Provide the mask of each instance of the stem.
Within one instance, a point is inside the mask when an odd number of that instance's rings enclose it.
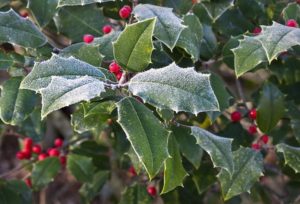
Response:
[[[236,84],[238,92],[239,98],[243,101],[241,102],[245,102],[245,98],[241,84],[239,80],[240,79],[236,79]]]

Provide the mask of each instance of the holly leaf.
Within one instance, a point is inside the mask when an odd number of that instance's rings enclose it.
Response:
[[[284,96],[278,88],[274,85],[270,83],[266,83],[263,87],[260,98],[257,110],[257,117],[256,121],[259,128],[262,132],[267,133],[271,131],[276,125],[281,118],[283,117],[285,110],[284,100]]]
[[[103,15],[100,9],[94,4],[84,6],[72,6],[60,8],[57,14],[54,18],[55,23],[59,33],[63,34],[70,38],[74,42],[81,42],[84,34],[88,33],[95,36],[101,36],[102,34],[101,28],[105,25],[105,20]]]
[[[196,144],[196,139],[191,135],[191,131],[189,128],[185,128],[173,126],[172,129],[172,131],[175,137],[176,137],[176,142],[177,140],[181,152],[186,159],[193,164],[193,166],[197,169],[199,168],[203,154],[203,151],[201,147],[200,148],[198,144]]]
[[[295,2],[294,3],[290,3],[283,9],[282,14],[285,21],[288,21],[289,19],[293,19],[297,21],[299,25],[300,21],[300,7],[299,3]]]
[[[184,16],[183,20],[185,20],[183,24],[187,26],[182,32],[177,42],[176,46],[183,48],[186,52],[190,54],[193,61],[194,62],[198,61],[200,56],[201,44],[201,43],[203,36],[202,26],[199,20],[196,16],[192,14],[189,14]]]
[[[300,171],[300,162],[299,164],[300,156],[300,147],[296,147],[290,146],[286,144],[282,143],[276,145],[276,149],[278,153],[279,152],[283,153],[285,161],[285,164],[291,167],[297,173],[299,173]]]
[[[9,53],[1,52],[0,50],[0,70],[5,70],[12,67],[13,66],[20,67],[18,66],[23,66],[25,62],[25,60],[23,56],[15,53]]]
[[[45,27],[52,19],[57,10],[57,6],[58,0],[42,0],[44,1],[36,0],[29,0],[28,2],[27,9],[28,7],[31,11],[31,13],[36,20],[37,22],[40,27]]]
[[[213,21],[214,22],[226,11],[230,8],[234,6],[234,0],[218,0],[220,1],[215,1],[203,2],[201,3],[205,9],[206,9],[208,14]]]
[[[98,46],[94,44],[76,43],[77,44],[73,44],[65,48],[60,51],[59,55],[63,57],[68,57],[72,56],[75,57],[75,58],[88,63],[94,66],[100,66],[102,61],[103,56],[99,53],[99,46]]]
[[[203,29],[203,36],[201,44],[201,54],[200,52],[201,57],[205,58],[206,59],[210,59],[215,53],[218,47],[218,45],[216,37],[213,31],[211,26],[204,24],[202,25]]]
[[[148,108],[133,98],[128,97],[123,99],[116,104],[118,109],[118,122],[121,126],[125,133],[139,159],[143,164],[151,180],[156,174],[157,174],[164,161],[169,157],[167,141],[170,134]]]
[[[297,105],[291,102],[287,104],[288,112],[290,119],[291,119],[290,124],[293,131],[295,137],[298,142],[300,142],[300,111],[297,106]]]
[[[102,3],[107,2],[114,1],[116,0],[59,0],[58,5],[58,7],[69,6],[80,6],[78,5],[82,6],[95,3]]]
[[[175,46],[178,40],[181,33],[185,27],[186,26],[182,25],[182,20],[173,13],[171,8],[162,7],[148,4],[139,4],[134,8],[133,13],[138,20],[145,20],[145,19],[157,17],[156,23],[155,25],[154,36],[167,46],[168,48],[172,50]]]
[[[113,46],[112,42],[116,40],[119,36],[121,32],[117,31],[114,31],[101,37],[95,38],[93,42],[93,45],[97,45],[99,48],[99,52],[104,56],[104,60],[110,61],[114,59],[113,52]]]
[[[22,77],[13,77],[8,80],[2,85],[0,101],[0,117],[2,121],[6,124],[15,125],[20,125],[29,115],[33,110],[37,99],[36,95],[32,91],[26,90],[20,90],[19,87],[22,80]]]
[[[33,187],[37,189],[40,189],[45,186],[52,181],[59,171],[61,166],[58,158],[56,157],[49,157],[44,160],[36,162],[33,166],[31,176]]]
[[[182,186],[183,188],[183,182],[184,178],[188,175],[183,166],[178,144],[174,135],[170,135],[168,142],[168,150],[171,157],[166,160],[164,166],[164,183],[163,188],[161,194],[167,193],[168,192],[174,189],[178,186]]]
[[[150,195],[147,193],[146,186],[140,185],[142,184],[136,184],[136,183],[131,186],[126,188],[124,192],[122,193],[121,198],[119,204],[152,204],[153,202],[153,201]]]
[[[113,50],[115,59],[119,65],[123,68],[134,72],[138,72],[144,70],[151,62],[151,55],[154,48],[153,44],[152,39],[156,18],[149,19],[132,24],[126,26],[124,31],[120,35],[117,40],[113,44]]]
[[[96,79],[104,79],[106,78],[103,72],[95,67],[72,57],[67,58],[61,57],[57,55],[53,55],[49,60],[38,63],[35,64],[32,71],[28,74],[22,82],[20,88],[23,89],[27,89],[32,90],[38,92],[42,89],[47,87],[50,83],[53,77],[59,77],[67,79],[73,79],[82,77],[87,76],[92,77]]]
[[[236,76],[239,77],[245,73],[255,68],[255,67],[263,62],[267,62],[268,61],[264,48],[263,48],[261,43],[257,38],[253,37],[244,36],[244,39],[240,40],[239,42],[239,46],[236,48],[232,49],[232,50],[234,54],[234,64]]]
[[[221,184],[222,194],[225,201],[241,193],[245,192],[249,192],[251,188],[254,184],[258,180],[260,176],[263,176],[263,159],[261,153],[253,150],[249,148],[240,147],[239,150],[233,152],[234,170],[232,177],[228,172],[223,169],[221,171],[217,176]]]
[[[232,139],[220,137],[213,134],[201,128],[199,128],[195,126],[194,126],[192,127],[191,128],[191,135],[193,135],[196,139],[198,145],[205,151],[209,154],[214,165],[214,167],[219,167],[226,170],[227,171],[229,175],[233,175],[234,169],[234,165],[232,153],[231,149]]]
[[[35,48],[39,47],[43,45],[47,42],[47,39],[29,19],[23,18],[16,13],[16,12],[11,9],[12,10],[10,10],[6,12],[0,12],[0,42],[6,42],[19,45],[24,47]]]
[[[67,168],[72,174],[79,182],[92,182],[95,168],[92,162],[92,158],[91,158],[84,156],[73,154],[69,154],[67,158]]]
[[[174,63],[161,69],[152,69],[136,75],[129,81],[128,86],[130,91],[135,95],[141,97],[144,101],[157,107],[160,109],[170,109],[176,112],[183,111],[194,113],[196,116],[199,112],[210,111],[219,111],[219,105],[210,83],[208,74],[197,73],[193,68],[189,68],[183,69],[179,67]]]

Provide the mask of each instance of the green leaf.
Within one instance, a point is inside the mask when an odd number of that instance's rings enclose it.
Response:
[[[290,146],[286,144],[281,143],[277,145],[276,144],[276,149],[278,152],[282,152],[284,156],[285,162],[285,164],[290,166],[296,173],[299,173],[300,171],[300,162],[299,164],[300,156],[300,147],[296,147]]]
[[[206,111],[219,111],[219,105],[215,95],[210,84],[209,75],[207,74],[198,73],[192,68],[183,69],[179,67],[174,63],[161,69],[152,69],[136,75],[128,82],[129,90],[135,95],[141,97],[144,101],[161,109],[170,109],[176,112],[183,111],[190,112],[195,114]]]
[[[266,83],[263,87],[260,98],[257,110],[257,117],[256,121],[259,128],[262,132],[267,133],[271,131],[276,125],[281,118],[283,117],[285,110],[284,100],[284,96],[278,88],[274,85],[270,83]]]
[[[172,131],[178,143],[180,150],[185,158],[190,162],[191,162],[196,169],[198,169],[200,165],[203,154],[203,152],[202,147],[201,149],[197,143],[196,145],[196,140],[191,134],[191,130],[192,129],[173,126],[172,129]]]
[[[201,54],[200,52],[201,57],[205,58],[206,59],[210,59],[215,53],[218,47],[217,40],[215,35],[213,31],[211,26],[204,24],[202,25],[203,29],[203,38],[201,44]]]
[[[287,21],[290,19],[292,19],[296,20],[299,24],[300,20],[300,7],[299,3],[295,2],[294,3],[290,3],[284,8],[282,12],[284,20]]]
[[[295,137],[298,142],[300,142],[300,111],[297,106],[293,103],[289,103],[286,105],[288,109],[288,113],[291,120],[290,123],[292,129]]]
[[[239,36],[232,37],[229,39],[223,47],[222,52],[223,58],[223,62],[229,67],[233,69],[234,67],[234,54],[232,50],[233,49],[238,47],[239,45],[239,40],[243,38],[243,35],[237,35]]]
[[[56,157],[49,157],[44,160],[36,162],[33,166],[32,173],[31,172],[32,183],[35,189],[40,189],[45,186],[52,181],[59,171],[61,166],[58,158]]]
[[[10,10],[6,12],[0,12],[0,42],[6,42],[19,45],[25,47],[36,48],[41,46],[45,44],[47,41],[46,37],[42,34],[32,22],[28,19],[23,18],[16,13],[16,12],[11,9],[12,10]]]
[[[67,158],[67,168],[72,174],[79,182],[92,182],[95,168],[92,162],[92,159],[88,157],[74,154],[69,154]]]
[[[25,60],[23,56],[15,53],[8,53],[2,52],[0,49],[0,70],[4,70],[10,68],[11,66],[15,66],[20,67],[18,66],[23,66],[25,62]]]
[[[148,193],[147,192],[147,187],[143,185],[139,184],[135,184],[131,186],[126,188],[126,189],[122,194],[119,204],[151,204],[153,203],[152,199]]]
[[[225,138],[217,136],[201,128],[199,128],[195,126],[194,126],[192,127],[191,128],[191,134],[196,138],[197,142],[201,148],[209,154],[214,165],[214,167],[220,167],[225,170],[230,174],[228,175],[232,175],[234,171],[234,165],[232,153],[231,148],[232,139]]]
[[[45,27],[52,19],[57,10],[57,6],[58,0],[42,0],[44,1],[36,0],[29,0],[28,2],[27,9],[28,7],[31,11],[31,13],[36,20],[40,27]]]
[[[88,202],[91,202],[93,198],[97,196],[99,193],[101,189],[108,179],[109,173],[108,171],[100,171],[96,173],[95,174],[93,177],[93,181],[90,183],[86,183],[82,185],[79,191],[80,195],[84,197]]]
[[[82,43],[77,43],[69,46],[60,51],[59,55],[63,57],[68,57],[72,56],[75,57],[75,58],[88,63],[94,66],[100,66],[102,61],[103,56],[99,53],[99,47],[98,45]]]
[[[171,8],[167,8],[148,4],[139,4],[134,8],[133,12],[135,16],[138,20],[142,20],[150,18],[157,17],[154,33],[154,36],[167,46],[169,48],[172,50],[175,46],[178,40],[181,33],[185,27],[186,26],[182,25],[182,20],[179,18],[173,13]]]
[[[236,76],[238,77],[249,71],[253,69],[258,65],[263,62],[267,62],[268,60],[264,49],[263,48],[261,43],[257,38],[253,37],[244,36],[244,39],[239,41],[239,46],[236,48],[232,49],[232,50],[234,54],[234,64]]]
[[[1,184],[0,182],[0,203],[3,204],[23,204],[21,199],[15,191],[15,189],[13,189],[9,188],[6,184]]]
[[[199,20],[196,16],[192,14],[189,14],[183,17],[184,22],[183,24],[187,26],[182,32],[177,42],[176,46],[178,46],[182,48],[188,53],[191,55],[193,61],[195,62],[199,60],[201,47],[201,43],[203,36],[202,26]]]
[[[178,144],[174,135],[170,135],[168,142],[168,150],[171,157],[166,160],[164,166],[164,183],[163,188],[161,194],[167,193],[168,192],[174,189],[178,186],[182,186],[183,188],[183,182],[184,178],[188,175],[183,166]]]
[[[0,101],[0,117],[3,122],[7,124],[16,125],[18,125],[26,119],[33,110],[36,102],[37,97],[36,96],[33,91],[25,90],[20,90],[19,87],[22,80],[22,77],[14,77],[16,78],[11,78],[8,80],[2,85]]]
[[[88,33],[96,36],[101,36],[102,34],[101,28],[105,23],[104,17],[100,9],[94,4],[83,6],[78,6],[64,7],[60,9],[54,19],[56,25],[59,33],[63,34],[70,38],[74,42],[82,42],[83,35]]]
[[[134,150],[143,164],[151,180],[156,174],[157,174],[161,167],[163,163],[169,156],[168,151],[167,141],[170,134],[148,108],[133,98],[128,97],[123,99],[116,104],[118,109],[118,122],[121,126],[124,131]]]
[[[121,32],[117,31],[112,31],[112,32],[101,37],[95,38],[93,42],[94,45],[98,45],[99,49],[99,52],[104,56],[104,60],[110,61],[114,59],[113,52],[113,46],[112,42],[116,40],[119,36]]]
[[[73,104],[83,101],[88,101],[101,95],[101,93],[105,92],[104,83],[99,80],[89,76],[85,76],[80,78],[72,79],[67,79],[63,77],[57,77],[53,76],[50,84],[45,88],[41,90],[42,102],[42,113],[41,111],[42,118],[46,117],[50,113],[54,111]]]
[[[213,184],[217,181],[217,179],[215,175],[215,173],[212,168],[211,162],[205,161],[207,162],[202,162],[199,169],[192,174],[192,179],[196,187],[199,194],[200,196],[205,191]]]
[[[126,26],[124,31],[120,35],[117,40],[113,44],[114,57],[118,64],[124,68],[130,71],[137,72],[144,70],[148,65],[151,61],[151,55],[154,48],[153,44],[152,39],[156,18],[149,19],[132,24]]]
[[[107,2],[114,1],[116,0],[59,0],[58,7],[69,6],[83,6],[89,4],[98,3],[102,3]]]
[[[253,150],[249,148],[240,147],[239,150],[233,152],[234,167],[234,171],[232,176],[226,171],[222,169],[218,175],[221,185],[222,192],[224,200],[227,200],[241,193],[245,192],[249,192],[251,188],[254,184],[258,180],[260,176],[263,176],[262,172],[263,170],[263,159],[261,153]]]
[[[101,78],[105,79],[105,76],[103,72],[95,67],[72,57],[68,58],[61,57],[57,55],[54,55],[48,60],[40,63],[36,63],[29,75],[27,75],[21,84],[21,89],[27,89],[32,90],[38,92],[42,89],[47,87],[50,83],[53,77],[63,77],[66,79],[73,79],[82,77],[86,76],[90,77],[94,77],[96,80]]]
[[[7,187],[11,189],[12,190],[17,193],[17,196],[21,199],[21,203],[24,204],[31,204],[33,203],[32,198],[32,190],[26,185],[24,181],[20,180],[12,180],[7,183]],[[0,201],[2,204],[1,200],[0,198]],[[11,202],[13,203],[15,204],[15,202]]]
[[[166,0],[162,2],[163,6],[165,7],[169,7],[173,8],[175,13],[180,14],[185,14],[189,12],[189,11],[193,6],[193,2],[189,0]]]
[[[266,53],[269,63],[278,57],[282,52],[286,51],[291,48],[291,47],[296,45],[300,45],[300,29],[286,26],[273,22],[272,26],[261,26],[262,28],[262,33],[256,37],[258,38],[258,39],[261,43]]]
[[[231,7],[233,7],[234,0],[217,0],[219,1],[215,1],[205,2],[201,3],[207,11],[210,17],[213,21],[214,22],[226,11]]]

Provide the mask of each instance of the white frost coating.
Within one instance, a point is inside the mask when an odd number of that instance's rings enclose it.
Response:
[[[234,6],[234,0],[225,0],[227,1],[213,2],[203,2],[202,4],[210,17],[214,22],[224,13],[231,7]]]
[[[116,1],[114,0],[59,0],[58,5],[58,7],[68,6],[72,6],[81,5],[81,6],[94,3],[100,3],[112,1]]]
[[[167,108],[176,111],[184,111],[194,113],[196,116],[199,112],[212,111],[219,111],[219,105],[210,83],[209,74],[198,73],[192,68],[187,68],[183,69],[179,67],[174,63],[173,63],[168,66],[160,69],[151,69],[145,72],[138,74],[132,78],[128,85],[130,91],[135,95],[141,97],[144,101],[153,105],[161,109]]]
[[[67,78],[53,76],[50,84],[45,88],[41,89],[42,101],[42,118],[46,117],[49,113],[64,107],[77,103],[81,101],[88,101],[100,95],[101,93],[105,92],[104,83],[92,77],[88,76],[79,77],[74,79],[65,79]]]
[[[183,20],[176,16],[172,11],[174,9],[170,8],[163,7],[147,4],[139,4],[134,8],[133,13],[138,20],[142,20],[150,18],[157,17],[157,19],[154,32],[154,36],[160,40],[168,47],[172,50],[175,46],[178,40],[181,33],[186,26],[182,24]]]
[[[9,11],[5,12],[0,12],[0,42],[8,42],[14,44],[20,45],[26,47],[35,48],[44,45],[47,41],[47,39],[29,19],[23,18],[18,15],[14,10],[10,9]]]
[[[277,59],[277,58],[282,52],[286,51],[291,48],[291,47],[296,45],[300,45],[300,29],[296,28],[290,27],[273,22],[272,26],[262,26],[262,32],[257,38],[261,43],[267,55],[270,64],[272,60]]]

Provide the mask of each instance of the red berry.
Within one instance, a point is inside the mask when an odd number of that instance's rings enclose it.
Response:
[[[122,19],[126,19],[131,15],[131,11],[132,11],[131,7],[127,5],[123,6],[119,11],[119,15]]]
[[[22,155],[23,154],[25,159],[30,159],[32,154],[31,149],[29,150],[30,149],[25,149],[22,151]]]
[[[253,34],[257,35],[261,33],[262,29],[259,27],[255,27],[252,32]]]
[[[236,111],[232,113],[231,114],[231,118],[232,122],[237,122],[241,120],[241,113],[237,111]]]
[[[94,36],[89,34],[85,34],[83,37],[83,41],[86,43],[90,43],[93,42],[94,38]]]
[[[265,144],[267,144],[269,140],[269,136],[268,135],[264,135],[259,139]]]
[[[248,132],[251,134],[253,134],[257,133],[257,129],[256,125],[252,125],[248,128]]]
[[[40,154],[42,152],[42,148],[39,144],[35,144],[32,148],[32,152],[36,154]]]
[[[289,19],[286,23],[286,26],[293,27],[298,27],[298,25],[297,21],[293,19]]]
[[[107,123],[108,125],[112,125],[113,123],[113,121],[110,117],[108,120],[107,118]]]
[[[297,0],[297,3],[300,4],[300,0]]]
[[[25,154],[21,151],[18,151],[16,154],[16,158],[20,160],[21,160],[25,159],[26,155],[23,155]]]
[[[121,68],[116,62],[112,62],[109,66],[109,70],[111,73],[115,73],[116,74],[120,72]]]
[[[130,176],[136,176],[137,174],[133,166],[130,166],[129,170],[128,168],[128,172],[132,175]]]
[[[33,142],[32,138],[25,138],[23,142],[24,150],[30,151],[31,153]]]
[[[63,140],[60,138],[56,138],[58,139],[55,139],[54,143],[55,147],[61,147],[63,144]]]
[[[26,178],[24,181],[29,188],[32,188],[32,183],[30,178]]]
[[[50,149],[48,153],[50,157],[58,157],[60,154],[59,150],[55,149],[57,148],[53,148],[51,149]]]
[[[38,156],[38,160],[41,161],[47,158],[48,156],[48,154],[44,153],[43,153]]]
[[[28,12],[25,10],[21,10],[20,12],[20,16],[22,16],[24,18],[28,17]]]
[[[253,119],[254,120],[255,120],[257,116],[257,112],[256,109],[251,109],[253,110],[250,110],[249,114],[249,118]]]
[[[62,166],[65,166],[67,161],[67,157],[64,155],[62,156],[60,156],[59,159]]]
[[[105,25],[104,27],[103,25],[102,32],[105,34],[107,34],[111,32],[112,31],[112,27],[109,25]]]
[[[116,74],[117,81],[118,80],[120,80],[122,76],[122,72],[120,72]]]
[[[254,143],[253,145],[252,143],[252,147],[251,145],[252,149],[256,150],[260,150],[261,147],[260,146],[258,143]]]
[[[147,189],[148,194],[152,196],[156,196],[157,192],[155,187],[153,186],[149,186]]]

